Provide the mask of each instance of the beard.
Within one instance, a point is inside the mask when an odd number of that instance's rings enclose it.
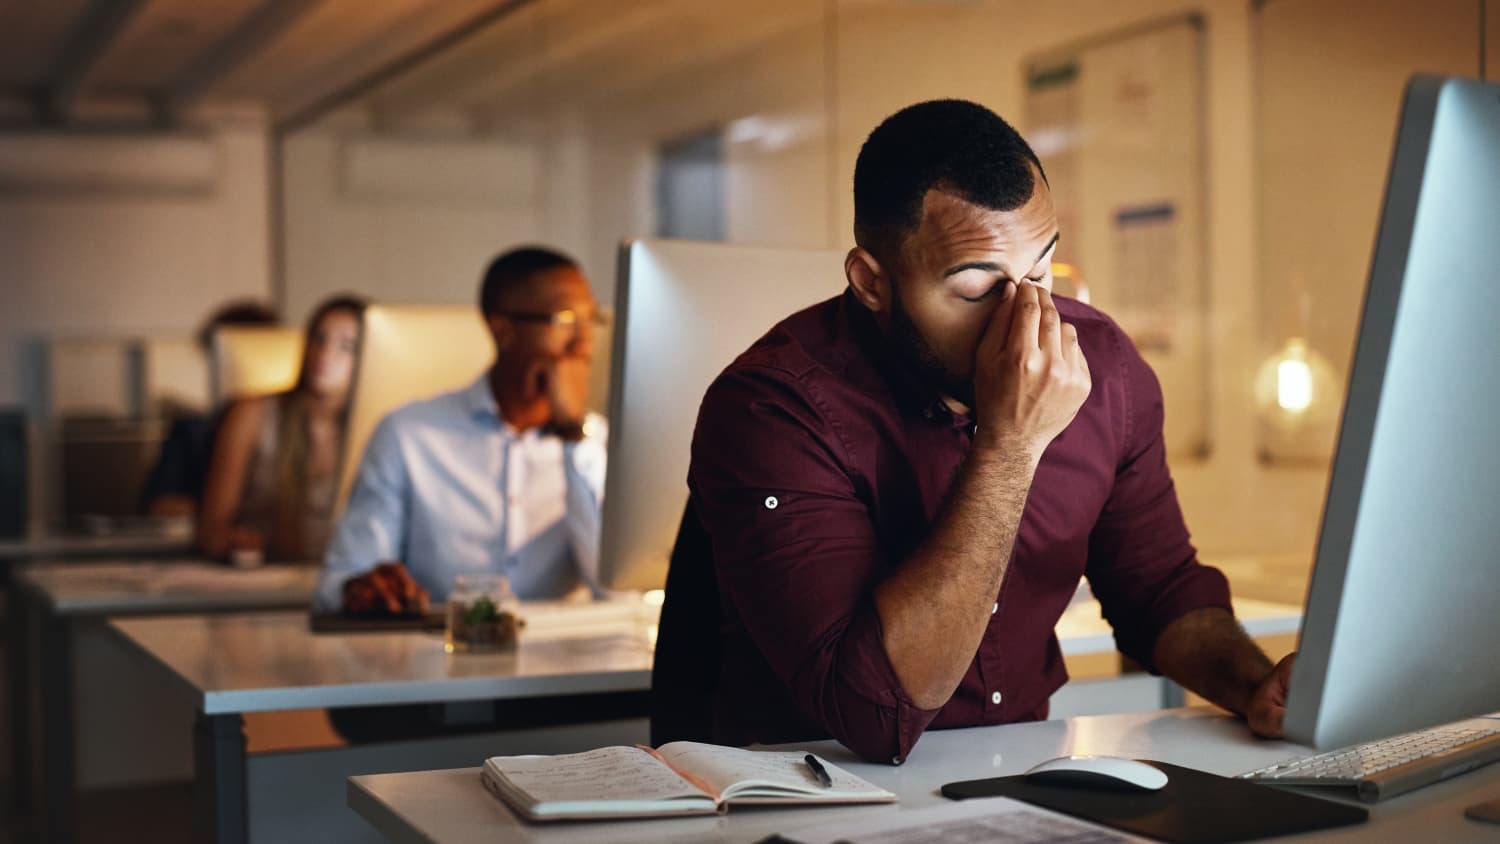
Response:
[[[904,309],[899,292],[893,290],[891,317],[891,335],[898,354],[919,376],[927,384],[939,390],[943,395],[957,400],[970,407],[974,404],[974,390],[972,378],[960,376],[944,364]]]

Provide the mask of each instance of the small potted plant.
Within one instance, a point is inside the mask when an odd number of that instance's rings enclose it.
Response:
[[[519,630],[525,624],[517,612],[519,603],[510,590],[505,577],[489,575],[460,575],[448,600],[445,647],[448,652],[483,652],[515,647]]]

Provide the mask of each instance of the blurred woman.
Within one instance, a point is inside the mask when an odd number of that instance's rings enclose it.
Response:
[[[198,541],[203,554],[240,561],[321,559],[329,534],[365,301],[343,295],[323,302],[308,319],[302,368],[295,387],[284,393],[238,400],[227,411],[216,436],[198,523]]]

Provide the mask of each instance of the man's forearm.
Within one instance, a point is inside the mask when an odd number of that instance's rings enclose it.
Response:
[[[1244,715],[1251,695],[1271,670],[1273,664],[1226,610],[1214,607],[1194,610],[1173,621],[1159,636],[1153,650],[1154,666],[1163,674],[1212,702],[1238,715]]]
[[[971,451],[927,540],[875,591],[875,602],[882,626],[882,642],[903,689],[917,706],[929,710],[947,702],[971,662],[991,616],[992,604],[1007,567],[1037,461],[1021,451],[978,449]]]

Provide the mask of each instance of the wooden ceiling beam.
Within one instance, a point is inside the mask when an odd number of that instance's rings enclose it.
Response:
[[[159,96],[159,109],[169,120],[178,120],[187,111],[197,104],[228,76],[271,44],[300,20],[327,0],[268,0],[250,13],[240,25],[207,49],[181,72]]]
[[[37,118],[41,123],[52,125],[67,123],[79,95],[99,61],[133,18],[149,0],[94,0],[72,28],[40,85],[36,101]]]

